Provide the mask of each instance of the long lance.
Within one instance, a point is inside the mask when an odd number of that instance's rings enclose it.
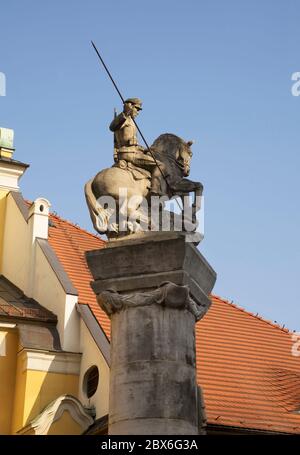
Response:
[[[150,154],[157,166],[167,185],[171,192],[171,188],[168,182],[166,177],[163,172],[151,150],[147,142],[138,125],[133,117],[131,116],[132,119],[143,141],[145,145],[147,150]],[[111,81],[117,92],[123,103],[124,105],[125,101],[111,74],[93,41],[91,41],[91,43],[94,49],[104,68]],[[179,205],[180,209],[182,210],[182,209]],[[177,203],[179,204],[176,198]]]

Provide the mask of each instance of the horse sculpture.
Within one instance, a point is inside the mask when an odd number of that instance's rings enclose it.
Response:
[[[92,179],[85,184],[85,196],[95,230],[102,234],[106,234],[108,238],[115,238],[141,231],[141,223],[151,229],[151,222],[149,212],[145,208],[142,202],[146,200],[151,207],[150,182],[151,176],[150,172],[136,167],[130,163],[123,160],[110,168],[102,170]],[[161,180],[161,191],[165,201],[178,196],[183,200],[189,193],[194,193],[194,201],[192,207],[192,221],[196,221],[196,212],[200,209],[199,201],[203,188],[202,183],[190,181],[186,178],[189,174],[192,155],[191,146],[192,142],[186,142],[175,135],[166,133],[159,136],[150,148],[153,155],[157,161],[164,164],[164,176]],[[125,214],[125,229],[120,230],[120,220],[118,214]],[[115,204],[112,208],[109,203],[109,198],[113,198]],[[124,193],[124,188],[126,193],[124,197],[119,195]]]

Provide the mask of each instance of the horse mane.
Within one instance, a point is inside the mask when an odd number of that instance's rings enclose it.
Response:
[[[166,159],[172,162],[176,159],[176,152],[183,147],[187,145],[181,138],[173,134],[169,133],[164,133],[159,136],[154,142],[151,147],[151,151],[153,148],[153,152],[156,158],[165,161]]]
[[[164,133],[159,136],[154,142],[151,147],[155,148],[158,151],[165,151],[170,148],[172,149],[176,148],[176,150],[177,150],[179,146],[186,145],[184,141],[179,137],[173,134],[169,133]]]

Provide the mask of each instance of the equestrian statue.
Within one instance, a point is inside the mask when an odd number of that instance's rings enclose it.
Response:
[[[138,144],[136,117],[142,108],[142,101],[137,98],[129,98],[124,101],[123,110],[120,114],[115,116],[109,127],[114,135],[114,164],[109,168],[102,170],[85,184],[85,195],[94,229],[101,234],[106,234],[109,239],[114,239],[130,235],[145,230],[152,231],[154,226],[151,209],[157,204],[157,200],[161,202],[160,209],[161,214],[166,213],[164,208],[166,201],[176,198],[180,200],[183,209],[180,215],[173,215],[173,221],[170,225],[170,230],[174,229],[174,221],[175,217],[187,218],[186,199],[191,193],[194,197],[193,202],[189,208],[191,209],[187,231],[195,231],[197,227],[196,214],[200,207],[200,203],[203,187],[201,183],[192,181],[186,178],[190,172],[192,153],[191,149],[192,141],[185,141],[176,135],[167,133],[159,136],[150,147],[145,148]],[[155,225],[154,230],[163,230],[161,222]],[[181,231],[187,230],[183,223]],[[109,200],[113,200],[114,204],[110,205]]]

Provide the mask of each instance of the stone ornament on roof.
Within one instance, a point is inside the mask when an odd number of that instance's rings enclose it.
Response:
[[[0,147],[2,148],[6,148],[13,149],[14,131],[14,130],[6,128],[0,128]]]

